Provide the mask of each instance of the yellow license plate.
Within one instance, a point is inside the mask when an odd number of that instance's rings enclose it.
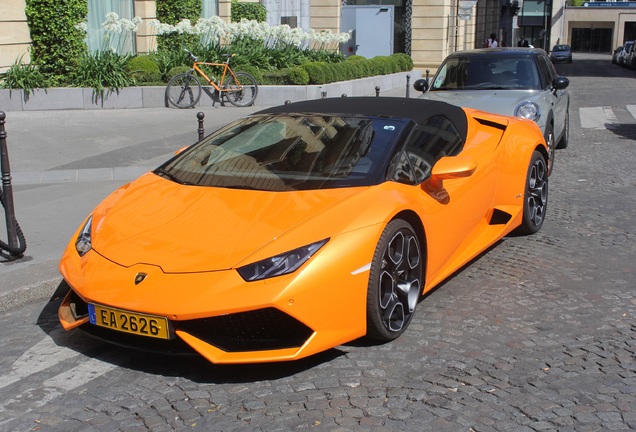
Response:
[[[123,332],[149,337],[163,339],[169,339],[168,324],[168,320],[164,317],[130,312],[122,310],[94,304],[88,304],[90,322],[95,325]]]

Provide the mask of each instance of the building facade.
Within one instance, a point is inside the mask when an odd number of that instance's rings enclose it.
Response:
[[[378,29],[371,28],[370,33],[380,32],[379,38],[391,38],[390,52],[405,52],[411,55],[416,68],[434,70],[448,54],[461,50],[482,47],[489,35],[495,33],[501,46],[515,46],[522,35],[535,46],[549,50],[554,43],[568,43],[575,51],[607,52],[624,41],[636,38],[636,2],[589,2],[580,7],[570,7],[565,0],[261,0],[267,10],[267,20],[270,25],[284,24],[309,30],[352,31],[350,20],[342,19],[354,8],[377,7],[381,13],[390,10],[392,15],[386,27]],[[22,56],[24,62],[29,62],[30,36],[25,14],[25,0],[1,0],[0,5],[0,73]],[[111,7],[123,17],[139,16],[145,20],[136,35],[134,47],[135,52],[148,52],[155,49],[156,38],[147,22],[156,18],[156,0],[88,0],[89,10]],[[231,0],[203,0],[203,15],[217,15],[226,21],[230,20]],[[356,54],[357,46],[347,48],[346,54]],[[357,24],[362,38],[362,24]],[[99,16],[92,20],[99,24]],[[357,39],[354,45],[361,45]]]

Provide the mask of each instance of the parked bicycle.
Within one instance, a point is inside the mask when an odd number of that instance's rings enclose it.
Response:
[[[178,108],[192,108],[199,102],[202,91],[201,83],[197,75],[201,76],[207,83],[217,91],[221,101],[225,98],[232,104],[238,107],[243,107],[252,105],[258,93],[258,87],[256,79],[246,72],[234,72],[230,66],[230,59],[236,54],[225,54],[226,62],[220,63],[200,62],[190,51],[186,50],[193,63],[192,68],[186,73],[176,75],[169,81],[166,90],[166,97],[171,104]],[[206,75],[200,66],[214,67],[222,69],[220,78],[217,82]]]

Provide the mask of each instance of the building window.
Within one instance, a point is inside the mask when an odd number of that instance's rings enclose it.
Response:
[[[96,51],[116,47],[119,53],[135,53],[135,35],[128,32],[123,32],[119,34],[111,32],[110,35],[111,40],[106,42],[106,31],[102,25],[106,20],[106,15],[111,12],[116,13],[121,18],[132,20],[134,15],[134,0],[88,0],[87,44],[90,51]]]
[[[218,0],[202,0],[202,18],[209,18],[213,16],[218,16]]]

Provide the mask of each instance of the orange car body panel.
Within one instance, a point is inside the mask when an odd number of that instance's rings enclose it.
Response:
[[[180,329],[175,334],[208,360],[217,363],[245,363],[299,359],[366,335],[366,307],[369,270],[377,242],[387,223],[404,211],[417,215],[424,232],[422,248],[426,253],[425,293],[518,226],[521,222],[527,168],[533,151],[546,148],[536,123],[467,109],[469,123],[466,144],[459,156],[442,158],[433,168],[432,176],[417,187],[388,181],[375,186],[290,192],[268,192],[179,185],[150,173],[110,194],[93,212],[93,249],[81,258],[75,249],[76,232],[63,255],[58,269],[76,294],[84,301],[147,314],[164,316],[175,322],[274,307],[308,326],[314,332],[301,347],[284,349],[226,352]],[[244,282],[235,268],[324,239],[330,240],[297,272],[256,282]],[[67,297],[60,306],[59,317],[64,328],[71,329],[87,322],[74,320]],[[505,225],[488,223],[495,209],[509,213],[510,219]],[[148,274],[143,284],[135,285],[135,275],[141,272]],[[483,126],[484,122],[500,126]]]

